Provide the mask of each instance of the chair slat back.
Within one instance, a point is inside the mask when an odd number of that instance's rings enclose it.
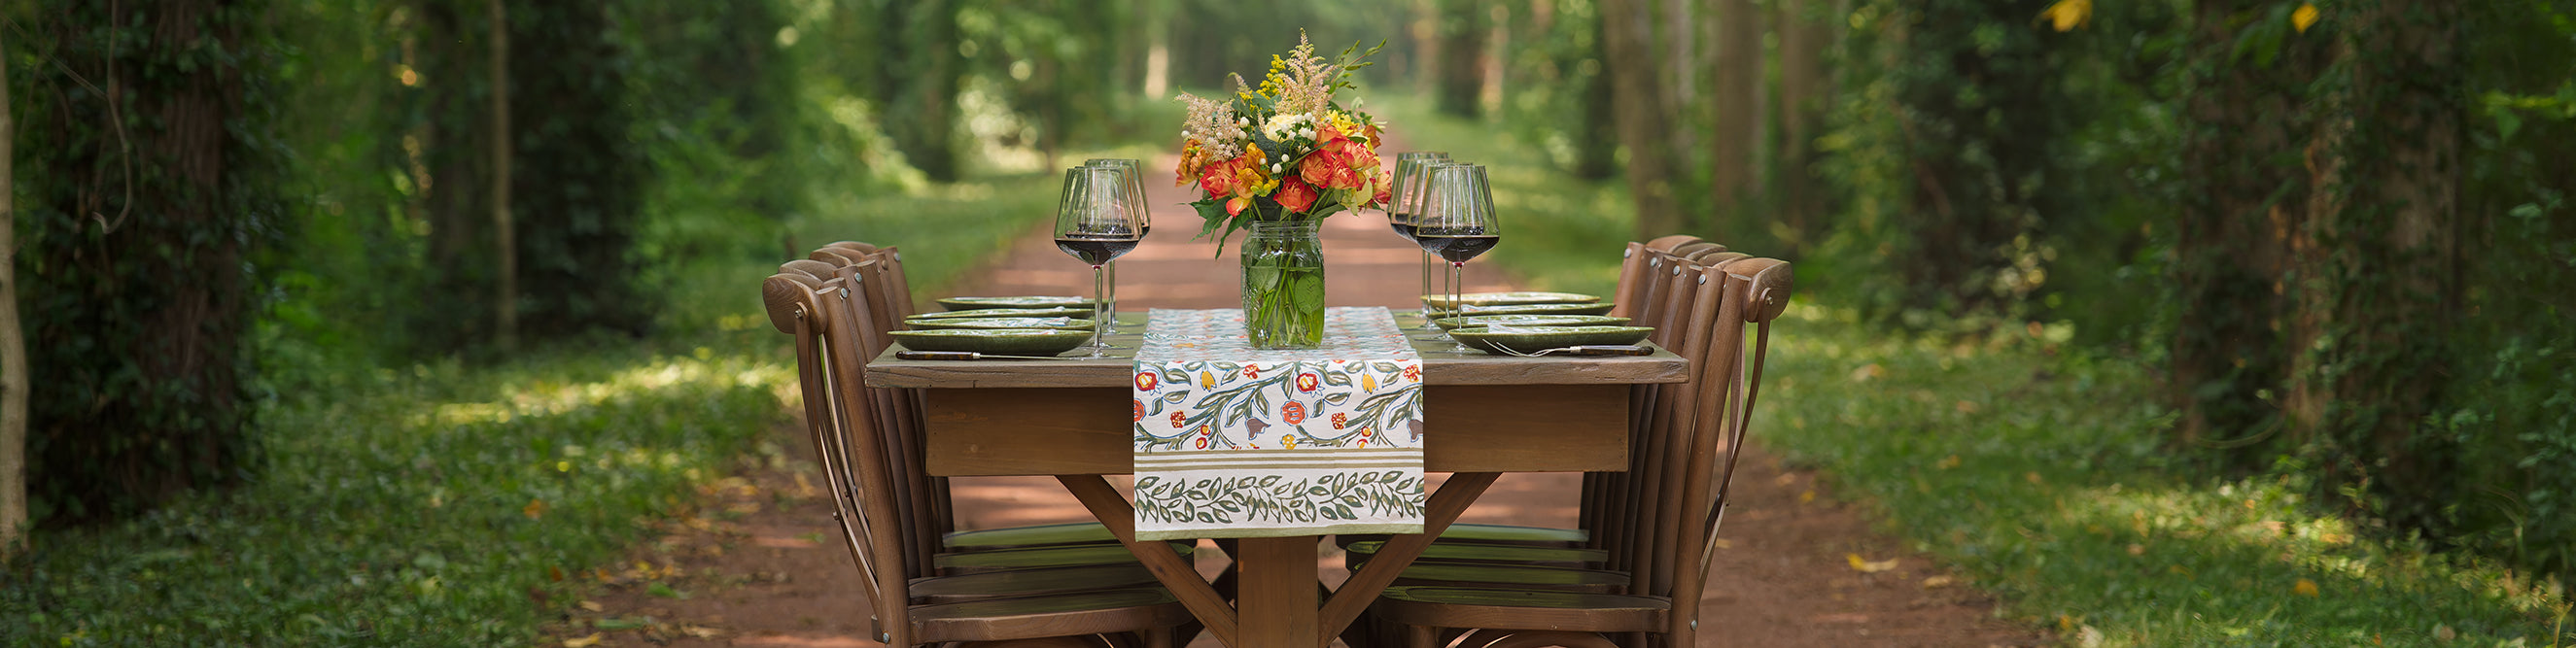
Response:
[[[801,260],[782,265],[781,277],[805,291],[793,300],[801,382],[807,401],[809,427],[841,518],[843,530],[868,581],[871,605],[877,628],[895,645],[910,645],[908,582],[928,573],[909,556],[904,519],[886,458],[887,453],[874,429],[880,416],[862,386],[861,334],[856,322],[867,320],[862,286],[837,278],[820,280],[810,273],[812,260]],[[764,285],[765,294],[785,290]]]
[[[1784,310],[1792,290],[1792,269],[1787,262],[1755,257],[1735,261],[1722,268],[1725,308],[1721,309],[1709,352],[1701,358],[1716,374],[1706,377],[1708,387],[1698,399],[1692,440],[1687,453],[1690,463],[1686,473],[1693,482],[1684,488],[1683,521],[1672,556],[1677,578],[1668,593],[1674,605],[1670,631],[1676,638],[1692,638],[1696,624],[1696,614],[1715,545],[1715,535],[1728,503],[1726,496],[1749,428],[1767,355],[1769,323]],[[1748,353],[1746,326],[1755,327]]]

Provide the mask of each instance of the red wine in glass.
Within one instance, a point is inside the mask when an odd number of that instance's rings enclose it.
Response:
[[[1418,238],[1425,249],[1452,263],[1464,263],[1495,247],[1499,241],[1499,235],[1480,235],[1446,236],[1422,235]]]
[[[1054,240],[1060,250],[1092,266],[1100,266],[1133,250],[1140,243],[1139,239],[1125,238],[1060,237]]]

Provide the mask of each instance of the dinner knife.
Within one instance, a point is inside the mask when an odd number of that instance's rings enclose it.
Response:
[[[973,360],[996,359],[1025,359],[1070,360],[1086,359],[1082,357],[1070,357],[992,354],[966,351],[932,351],[904,350],[896,352],[895,357],[902,360]]]

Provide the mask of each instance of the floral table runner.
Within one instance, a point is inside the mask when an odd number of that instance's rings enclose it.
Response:
[[[1241,309],[1150,311],[1145,341],[1135,354],[1135,417],[1136,533],[1139,540],[1215,537],[1268,537],[1356,533],[1421,533],[1425,499],[1422,456],[1421,362],[1386,308],[1328,308],[1321,349],[1280,351],[1249,348]]]

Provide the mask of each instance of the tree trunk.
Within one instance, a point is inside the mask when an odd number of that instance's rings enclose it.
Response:
[[[2384,0],[2358,6],[2337,30],[2345,60],[2337,70],[2351,76],[2327,105],[2339,119],[2323,124],[2324,135],[2308,150],[2325,154],[2315,163],[2317,196],[2299,274],[2306,278],[2298,336],[2287,348],[2299,351],[2287,399],[2297,437],[2326,447],[2328,473],[2339,484],[2366,485],[2387,508],[2382,514],[2408,528],[2435,529],[2444,522],[2442,508],[2455,500],[2456,443],[2443,434],[2423,432],[2424,419],[2440,407],[2449,370],[2445,345],[2462,301],[2457,270],[2463,117],[2459,93],[2458,4],[2436,0]]]
[[[506,9],[502,0],[489,0],[490,42],[489,78],[491,83],[490,104],[493,140],[491,145],[492,171],[490,213],[497,241],[498,273],[494,297],[495,340],[501,351],[512,351],[517,347],[518,317],[517,254],[511,205],[511,185],[512,139],[508,93],[508,52],[509,34]]]
[[[2311,179],[2297,161],[2284,162],[2283,152],[2304,150],[2315,130],[2304,92],[2328,54],[2314,39],[2293,39],[2269,66],[2236,59],[2230,54],[2243,29],[2236,17],[2268,5],[2268,0],[2201,0],[2190,37],[2203,58],[2184,112],[2191,121],[2183,152],[2183,203],[2178,214],[2174,273],[2180,310],[2170,361],[2169,392],[2182,412],[2175,443],[2193,449],[2217,445],[2235,450],[2225,453],[2238,468],[2259,468],[2269,439],[2284,425],[2276,400],[2286,386],[2289,368],[2283,324],[2297,314],[2291,306],[2297,286],[2284,282],[2293,265],[2295,235],[2307,227]]]
[[[1780,124],[1781,147],[1777,160],[1779,219],[1787,234],[1781,254],[1793,256],[1805,245],[1824,209],[1821,179],[1813,175],[1815,130],[1823,123],[1824,112],[1831,100],[1822,59],[1832,37],[1831,27],[1821,22],[1831,4],[1822,0],[1781,0],[1774,29],[1778,35]]]
[[[1756,192],[1754,157],[1758,135],[1755,111],[1756,89],[1763,75],[1761,55],[1761,30],[1753,0],[1711,0],[1718,6],[1715,15],[1717,39],[1716,82],[1712,89],[1717,114],[1710,142],[1711,168],[1710,203],[1720,229],[1714,233],[1730,243],[1745,244],[1768,234],[1759,229],[1760,219],[1746,217],[1748,208]]]
[[[25,343],[19,319],[15,265],[14,141],[15,137],[14,106],[10,100],[5,36],[0,36],[0,563],[5,563],[22,543],[21,533],[28,520],[28,496],[26,480],[26,433],[29,421],[28,400],[29,379]]]
[[[911,165],[935,181],[950,182],[960,178],[954,119],[956,96],[963,67],[958,57],[957,0],[922,0],[913,2],[891,2],[882,9],[875,39],[879,45],[878,97],[885,102],[885,129]]]
[[[1474,0],[1442,0],[1439,17],[1438,64],[1440,71],[1437,84],[1436,107],[1440,113],[1472,119],[1480,116],[1486,76],[1483,65],[1488,32],[1485,6]]]
[[[1593,180],[1610,178],[1617,170],[1616,154],[1621,144],[1620,116],[1612,72],[1608,66],[1607,43],[1599,36],[1602,17],[1595,15],[1593,52],[1575,67],[1582,76],[1581,115],[1581,137],[1576,138],[1577,156],[1573,172],[1576,177]]]
[[[1601,6],[1601,37],[1608,59],[1605,64],[1618,100],[1616,107],[1619,138],[1629,154],[1627,169],[1629,182],[1637,208],[1636,235],[1638,241],[1680,232],[1688,226],[1675,205],[1669,119],[1664,112],[1666,101],[1658,57],[1653,53],[1653,0],[1604,0]]]

